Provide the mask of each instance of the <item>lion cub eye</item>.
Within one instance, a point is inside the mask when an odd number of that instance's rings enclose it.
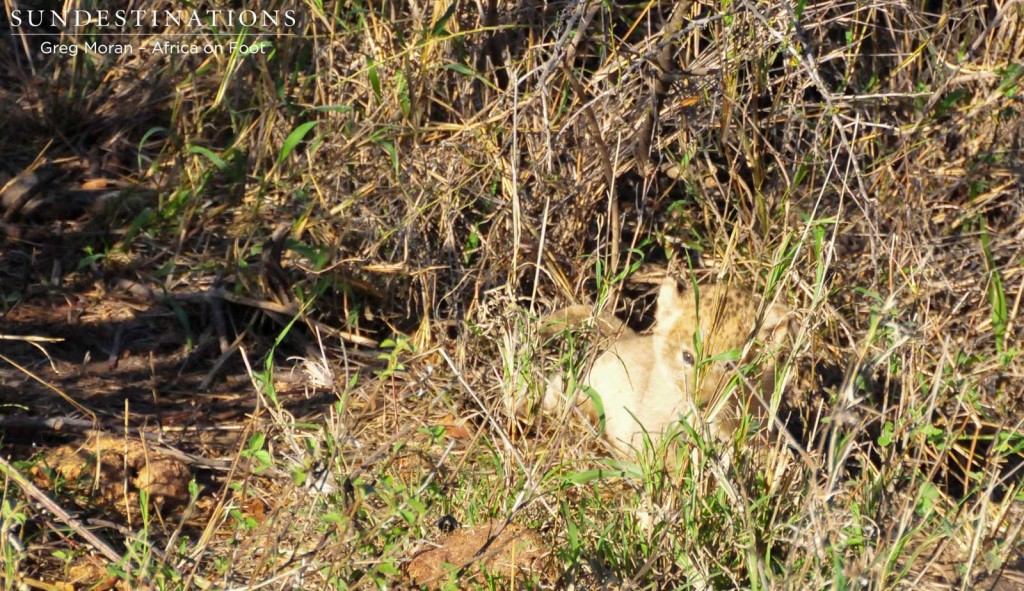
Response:
[[[684,364],[689,366],[693,366],[695,361],[694,356],[688,351],[684,350],[681,354],[681,358]]]

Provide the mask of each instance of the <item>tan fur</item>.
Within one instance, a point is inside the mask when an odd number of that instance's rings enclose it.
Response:
[[[752,377],[731,388],[729,397],[723,396],[736,370],[756,359],[759,349],[775,353],[789,337],[789,309],[777,304],[767,308],[755,334],[758,321],[758,300],[741,290],[723,285],[707,285],[679,293],[674,280],[666,280],[658,295],[655,326],[651,335],[641,336],[627,329],[596,361],[581,381],[600,395],[605,417],[605,437],[620,452],[640,447],[644,430],[656,441],[673,422],[688,418],[693,425],[707,424],[711,435],[720,439],[730,438],[740,424],[744,409],[756,415],[764,413],[749,386],[759,387],[764,400],[770,399],[775,384],[775,361],[770,355],[760,363],[760,379]],[[560,407],[567,398],[561,376],[550,379],[543,403],[545,410]],[[567,396],[596,420],[595,407],[587,394],[579,390]],[[729,352],[734,354],[727,359],[708,360]],[[698,411],[704,422],[693,420]]]

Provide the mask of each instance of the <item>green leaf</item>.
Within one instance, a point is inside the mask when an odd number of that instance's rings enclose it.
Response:
[[[732,349],[710,357],[701,360],[701,365],[718,363],[724,361],[729,361],[734,362],[740,360],[742,351],[738,349]]]
[[[247,447],[250,452],[254,452],[258,451],[263,448],[265,441],[265,435],[261,433],[256,433],[250,437]]]
[[[397,150],[392,142],[385,141],[379,141],[378,144],[387,152],[391,159],[393,168],[396,175],[399,173],[399,158]]]
[[[594,407],[594,412],[598,418],[598,423],[597,427],[599,433],[605,434],[606,417],[601,396],[596,390],[589,386],[585,385],[579,386],[590,399]]]
[[[1011,64],[1002,71],[1003,77],[997,91],[1003,93],[1007,98],[1011,98],[1017,94],[1019,83],[1024,75],[1024,64]]]
[[[918,499],[915,510],[922,517],[930,515],[934,510],[936,502],[940,499],[941,493],[937,487],[930,482],[926,481],[920,485]]]
[[[210,160],[219,170],[224,170],[228,167],[228,163],[218,155],[210,150],[201,146],[193,145],[188,148],[187,152],[190,154],[198,154],[203,156]]]
[[[253,457],[258,463],[256,470],[258,472],[270,467],[272,464],[272,459],[269,453],[265,450],[260,450],[255,453]]]
[[[807,0],[799,0],[794,7],[795,19],[799,21],[801,19],[806,8]]]
[[[309,121],[300,125],[291,132],[285,140],[276,163],[280,163],[291,154],[297,145],[301,143],[310,130],[317,125],[318,121]]]
[[[354,111],[353,107],[346,105],[325,105],[321,106],[317,106],[312,108],[312,110],[322,112],[339,112],[344,113]]]
[[[133,220],[123,239],[124,244],[129,244],[139,233],[142,229],[150,226],[156,221],[157,217],[156,213],[152,209],[147,207],[140,211]]]
[[[456,63],[450,63],[442,66],[441,65],[442,69],[448,69],[453,70],[464,75],[474,77],[478,76],[477,72],[470,68],[462,64]]]
[[[428,36],[433,37],[441,36],[447,34],[446,26],[456,11],[458,3],[456,0],[447,8],[445,12],[434,25]]]
[[[573,473],[560,477],[559,480],[564,484],[585,484],[596,480],[600,480],[610,478],[643,478],[643,471],[636,464],[620,462],[608,461],[609,467],[588,470]]]
[[[890,421],[888,421],[884,424],[882,433],[879,436],[877,441],[880,446],[884,448],[889,446],[893,443],[894,424]]]
[[[378,101],[382,101],[381,83],[377,71],[376,64],[372,57],[366,56],[369,80],[372,89]]]
[[[455,71],[461,74],[472,77],[491,89],[497,89],[493,82],[482,76],[477,72],[463,64],[455,63],[447,63],[449,64],[442,65],[441,68]]]
[[[991,308],[991,317],[993,332],[995,339],[997,352],[1001,354],[1005,352],[1006,348],[1006,331],[1008,320],[1008,311],[1005,294],[999,273],[993,269],[990,276],[989,289],[989,296]]]
[[[575,553],[579,552],[581,545],[581,541],[579,528],[574,519],[573,520],[569,514],[567,503],[562,502],[562,510],[566,526],[566,531],[570,549]]]
[[[152,136],[157,133],[161,133],[168,134],[168,128],[158,126],[148,129],[139,141],[137,155],[137,162],[140,170],[144,169],[143,162],[143,148],[150,138]]]
[[[400,108],[404,116],[408,117],[411,107],[411,100],[408,81],[404,73],[400,71],[395,72],[397,80],[396,83],[397,88],[396,89]]]

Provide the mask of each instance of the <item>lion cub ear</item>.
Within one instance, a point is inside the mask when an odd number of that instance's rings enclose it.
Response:
[[[758,336],[763,342],[779,344],[788,342],[793,332],[793,318],[791,310],[787,307],[781,304],[773,304],[765,313]]]
[[[684,298],[680,295],[677,284],[674,278],[670,276],[666,276],[661,285],[659,292],[655,313],[655,330],[659,327],[663,328],[667,328],[673,318],[683,313],[685,306]]]

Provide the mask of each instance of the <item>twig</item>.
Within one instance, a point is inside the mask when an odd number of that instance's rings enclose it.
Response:
[[[28,335],[12,335],[0,334],[0,340],[17,340],[31,343],[42,342],[61,342],[65,339],[57,337],[47,337]]]
[[[0,359],[7,362],[26,375],[32,378],[41,384],[49,388],[78,410],[90,416],[94,422],[98,423],[98,417],[94,412],[76,401],[61,390],[38,376],[28,369],[2,354],[0,354]]]

